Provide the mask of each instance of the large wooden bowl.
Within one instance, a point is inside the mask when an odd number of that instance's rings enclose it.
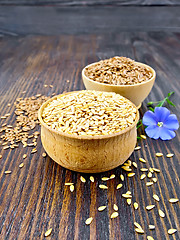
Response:
[[[80,172],[90,173],[94,173],[107,171],[116,167],[122,164],[126,161],[133,151],[136,144],[137,138],[137,134],[136,125],[138,121],[139,117],[138,110],[135,122],[131,126],[121,132],[109,135],[97,136],[79,136],[65,133],[52,129],[46,125],[42,119],[42,113],[47,104],[51,101],[57,97],[55,96],[44,103],[39,110],[38,115],[39,120],[41,125],[41,138],[42,144],[45,150],[50,157],[56,162],[60,165],[68,169]]]
[[[114,92],[119,94],[123,96],[128,99],[135,104],[137,108],[140,108],[141,104],[148,95],[150,92],[152,88],[156,77],[156,73],[154,69],[147,65],[142,63],[136,62],[138,65],[146,67],[151,71],[153,75],[152,78],[147,81],[141,82],[143,83],[139,83],[132,85],[114,85],[102,83],[97,82],[92,80],[88,77],[85,74],[85,68],[86,68],[92,65],[96,64],[96,62],[86,66],[82,71],[82,78],[85,86],[87,90],[93,90],[109,92]]]

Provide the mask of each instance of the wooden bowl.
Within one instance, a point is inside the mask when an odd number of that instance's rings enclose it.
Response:
[[[128,99],[135,104],[137,108],[140,108],[141,105],[144,100],[149,94],[152,88],[156,77],[156,73],[154,69],[147,65],[142,63],[136,62],[138,65],[146,67],[151,71],[153,75],[152,78],[147,81],[141,82],[143,83],[139,83],[132,85],[114,85],[102,83],[97,82],[92,80],[88,77],[85,74],[85,68],[86,68],[97,63],[93,63],[91,64],[86,66],[82,71],[82,78],[85,86],[87,90],[93,90],[110,92],[114,92],[119,94],[123,96]]]
[[[135,121],[131,126],[124,130],[118,133],[108,135],[96,136],[79,136],[65,133],[52,129],[44,123],[41,116],[44,109],[48,103],[57,97],[57,95],[44,103],[39,110],[38,115],[39,120],[41,125],[41,138],[42,144],[45,150],[50,157],[56,162],[60,165],[68,169],[75,171],[89,173],[94,173],[107,171],[112,169],[124,163],[128,158],[134,150],[136,144],[137,138],[137,134],[136,125],[138,121],[139,117],[138,110]]]

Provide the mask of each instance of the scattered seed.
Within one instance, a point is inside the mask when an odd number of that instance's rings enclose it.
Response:
[[[138,146],[134,148],[135,151],[141,149],[141,148],[142,147]]]
[[[170,158],[174,156],[175,155],[170,153],[165,156],[169,158]]]
[[[165,217],[165,213],[160,209],[159,209],[158,213],[159,211],[159,216],[163,218]]]
[[[33,149],[32,149],[31,153],[33,153],[37,152],[37,149],[35,148]]]
[[[90,181],[93,182],[94,182],[94,177],[92,176],[90,176]]]
[[[65,186],[69,186],[75,184],[73,183],[65,183]]]
[[[124,175],[122,174],[120,174],[120,178],[123,182],[124,180]]]
[[[86,225],[90,225],[93,219],[91,216],[90,218],[86,219],[85,223]]]
[[[2,148],[5,150],[7,149],[11,146],[6,146]]]
[[[24,154],[23,157],[24,160],[27,156],[27,154]]]
[[[115,174],[113,174],[108,178],[111,179],[115,178]]]
[[[147,178],[151,178],[152,177],[152,173],[150,171],[147,176],[149,177]]]
[[[11,105],[9,102],[7,106],[10,107]]]
[[[154,200],[159,201],[159,199],[158,195],[154,194],[153,196]]]
[[[146,139],[146,136],[145,135],[141,135],[139,136],[143,139]]]
[[[11,174],[12,171],[8,170],[7,170],[3,173],[7,174]]]
[[[152,210],[155,206],[156,205],[148,205],[150,206],[146,206],[147,211],[148,210]]]
[[[146,186],[150,186],[153,185],[153,182],[148,182],[147,181]]]
[[[115,203],[113,206],[114,211],[118,211],[118,207]]]
[[[126,171],[132,171],[131,167],[130,169],[129,166],[122,166],[121,168],[125,170]]]
[[[148,169],[146,168],[141,168],[140,170],[143,172],[148,171]]]
[[[121,183],[117,185],[116,189],[120,189],[123,185]]]
[[[130,205],[131,203],[131,199],[128,198],[127,200],[127,204]]]
[[[103,189],[107,189],[109,188],[105,185],[101,184],[100,183],[99,188]]]
[[[131,198],[133,197],[129,194],[122,194],[122,197],[127,198]]]
[[[52,228],[51,228],[45,232],[45,237],[51,236],[50,235],[52,232]]]
[[[135,210],[139,209],[137,208],[139,207],[137,202],[133,202],[135,203],[133,205]]]
[[[42,157],[46,157],[47,155],[44,151],[42,154]]]
[[[19,164],[19,168],[22,168],[24,165],[24,163],[20,163],[22,164]]]
[[[135,230],[137,233],[144,234],[144,230],[143,229],[135,228]]]
[[[157,178],[152,178],[153,182],[156,183],[157,182]]]
[[[127,175],[128,177],[132,177],[136,174],[134,173],[128,173]]]
[[[70,191],[73,192],[74,190],[74,185],[70,185]]]
[[[159,173],[161,171],[159,169],[155,168],[153,168],[154,171]]]
[[[149,170],[151,173],[154,173],[154,171],[152,167],[150,167]]]
[[[177,233],[177,229],[170,229],[168,230],[168,234],[170,234],[170,235],[175,233],[176,231]]]
[[[98,211],[102,211],[106,209],[106,206],[100,206],[98,209]]]
[[[111,215],[111,219],[114,218],[118,217],[119,213],[118,215],[118,212],[113,212]]]
[[[109,177],[102,177],[102,179],[101,177],[102,181],[106,181],[110,179]]]
[[[139,158],[139,162],[140,161],[144,163],[146,163],[146,160],[142,158]]]
[[[153,225],[149,225],[149,229],[152,230],[156,229],[155,228],[155,226]]]
[[[137,163],[136,162],[132,162],[133,165],[136,169],[137,167]]]
[[[86,181],[86,179],[82,176],[80,176],[80,178],[81,182],[85,183]]]
[[[44,87],[48,87],[48,85],[44,84]]]
[[[136,222],[134,222],[135,227],[139,229],[142,229],[141,225]]]
[[[53,85],[49,85],[49,87],[53,88]]]
[[[154,238],[150,236],[147,236],[147,240],[154,240]]]
[[[170,203],[175,203],[179,201],[179,199],[174,198],[172,198],[170,199],[169,200]]]
[[[144,174],[142,174],[140,177],[141,181],[142,180],[147,176]]]
[[[0,155],[0,160],[2,157],[2,155]]]
[[[158,157],[162,157],[163,155],[164,154],[157,152],[159,153],[156,153],[157,158]]]

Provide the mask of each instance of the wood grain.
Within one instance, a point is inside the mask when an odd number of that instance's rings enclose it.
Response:
[[[101,5],[99,6],[108,5],[127,5],[125,6],[133,5],[142,6],[140,5],[151,6],[157,5],[155,6],[168,5],[180,5],[179,1],[177,0],[155,0],[157,1],[151,0],[127,0],[129,1],[123,0],[96,0],[98,1],[92,0],[69,0],[63,1],[65,0],[1,0],[0,4],[3,5],[21,5],[40,6],[45,5],[45,6],[49,5],[53,6],[52,5],[58,6],[56,5],[63,6],[86,6],[86,5],[90,6],[94,6]]]
[[[138,145],[142,146],[141,150],[133,152],[130,159],[138,163],[138,169],[133,171],[137,174],[131,178],[127,178],[126,172],[119,167],[109,172],[94,175],[95,183],[90,182],[89,178],[91,174],[82,174],[87,180],[86,184],[80,181],[81,174],[67,170],[58,165],[48,157],[42,158],[43,149],[39,137],[37,147],[38,153],[31,154],[31,149],[22,147],[12,150],[3,150],[0,145],[0,153],[2,157],[0,161],[0,233],[1,239],[44,239],[44,232],[52,227],[53,231],[49,239],[93,239],[109,240],[114,239],[123,240],[146,239],[147,235],[151,235],[155,239],[180,239],[180,203],[170,204],[167,199],[174,197],[178,199],[180,190],[179,143],[180,136],[177,130],[177,137],[169,141],[153,140],[149,138],[145,140],[139,140]],[[54,93],[59,94],[65,91],[84,89],[81,77],[81,70],[86,64],[116,55],[123,55],[145,63],[153,67],[157,73],[157,78],[152,91],[140,109],[141,116],[147,111],[146,102],[160,100],[171,91],[176,91],[171,100],[176,104],[176,108],[169,106],[170,110],[180,119],[180,105],[179,101],[180,93],[179,79],[180,71],[180,57],[178,51],[180,47],[180,34],[167,32],[122,32],[112,34],[86,35],[36,36],[4,37],[0,38],[0,105],[1,117],[8,112],[12,113],[6,120],[0,119],[0,126],[5,122],[13,125],[15,121],[13,102],[19,97],[28,97],[40,93],[49,97]],[[154,174],[159,180],[151,187],[144,186],[147,179],[140,181],[140,167],[151,166],[161,169],[161,173]],[[132,192],[132,200],[139,203],[139,210],[134,210],[133,206],[128,206],[125,199],[120,196],[128,190]],[[101,177],[110,175],[115,174],[116,178],[107,182],[108,190],[99,189],[98,185],[102,182]],[[145,231],[144,237],[134,232],[134,221],[140,223]],[[115,202],[119,208],[119,216],[115,219],[110,219]],[[75,182],[75,191],[71,193],[68,186],[64,186],[65,182]],[[117,190],[116,185],[122,182],[119,177],[120,173],[125,176],[122,189]],[[177,228],[177,232],[170,237],[167,233],[168,228]],[[91,226],[85,226],[85,221],[90,216],[94,217]],[[162,209],[166,213],[166,218],[159,218],[158,209]],[[144,208],[151,204],[155,204],[156,208],[148,212]],[[160,197],[160,202],[155,202],[151,196],[155,193]],[[107,209],[102,212],[98,212],[97,208],[102,205],[106,205]],[[155,157],[155,152],[162,152],[164,156],[159,158]],[[147,230],[150,223],[156,226],[155,230]],[[139,162],[139,156],[147,160],[146,164]],[[174,153],[174,158],[167,158],[166,153]],[[140,128],[137,134],[144,134],[144,128]],[[45,88],[44,84],[52,84],[53,88]],[[5,175],[4,170],[12,170],[11,174]],[[29,156],[25,159],[21,158],[25,152]],[[24,161],[24,167],[19,169],[19,164]],[[12,103],[12,107],[7,107],[8,103]]]
[[[71,7],[63,6],[59,7],[49,6],[46,7],[42,6],[4,6],[0,5],[0,35],[10,35],[14,36],[21,35],[41,35],[78,34],[107,34],[105,33],[114,34],[126,31],[159,31],[166,30],[175,32],[175,31],[179,32],[180,28],[180,17],[179,19],[180,6],[150,6],[152,7],[144,6],[91,6],[93,7],[85,6],[77,6]]]

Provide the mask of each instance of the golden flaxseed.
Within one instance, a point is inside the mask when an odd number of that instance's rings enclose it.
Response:
[[[3,173],[7,174],[11,174],[13,172],[9,170],[7,170]]]
[[[148,182],[147,181],[146,186],[150,186],[153,185],[153,182]]]
[[[153,225],[149,225],[149,229],[152,230],[156,229],[155,228],[155,226]]]
[[[159,201],[159,199],[158,195],[154,194],[153,195],[154,200]]]
[[[142,174],[140,177],[140,178],[142,181],[145,177],[146,179],[146,174]]]
[[[102,211],[106,209],[106,206],[100,206],[99,208],[98,206],[98,211]]]
[[[145,135],[141,135],[139,136],[143,139],[146,139],[146,136]]]
[[[50,229],[46,231],[44,235],[45,235],[45,237],[51,236],[50,235],[52,232],[52,228],[50,228]]]
[[[114,211],[118,211],[118,207],[115,203],[113,206]]]
[[[120,184],[117,185],[116,189],[119,189],[124,185],[120,183]]]
[[[85,183],[86,181],[86,179],[82,176],[80,176],[80,178],[81,182]]]
[[[165,217],[165,213],[160,209],[157,211],[159,212],[159,216],[163,218]]]
[[[171,153],[170,153],[166,155],[166,157],[171,158],[175,155]]]
[[[172,203],[176,203],[180,200],[176,198],[172,198],[168,200],[170,201],[168,202]]]
[[[134,173],[128,173],[127,175],[128,177],[132,177],[136,174]]]
[[[138,150],[142,149],[140,148],[142,147],[138,146],[134,148],[135,151]]]
[[[173,234],[178,231],[176,230],[178,229],[169,229],[168,232],[168,234],[172,235]]]
[[[118,212],[113,212],[111,215],[111,219],[118,217],[119,213],[118,215]]]
[[[46,157],[47,155],[44,151],[42,154],[42,157]]]
[[[74,185],[72,185],[74,184],[70,185],[70,191],[73,192],[74,190]]]
[[[135,210],[137,210],[139,206],[137,202],[133,202],[135,203],[133,205]]]
[[[148,205],[150,206],[146,206],[146,210],[151,210],[156,206],[154,205]]]
[[[90,176],[90,181],[93,182],[94,182],[94,177],[92,176]]]
[[[103,189],[107,189],[109,188],[105,185],[101,184],[100,183],[99,188]]]
[[[86,225],[90,225],[92,222],[93,218],[91,217],[87,219],[86,219],[85,223]]]
[[[24,163],[20,163],[22,164],[19,164],[19,168],[22,168],[24,165]]]
[[[156,155],[158,157],[162,157],[163,155],[163,153],[157,152]]]

